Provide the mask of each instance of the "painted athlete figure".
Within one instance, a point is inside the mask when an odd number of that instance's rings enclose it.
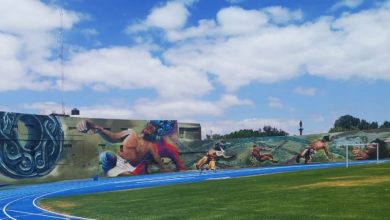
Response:
[[[145,172],[145,165],[152,160],[156,162],[161,172],[165,172],[166,170],[162,162],[160,152],[164,154],[167,150],[160,146],[165,144],[173,148],[165,139],[161,140],[163,144],[156,143],[151,141],[151,137],[156,130],[156,127],[150,123],[148,123],[139,135],[133,129],[129,129],[115,133],[105,129],[98,125],[86,120],[83,120],[78,123],[77,127],[80,132],[90,134],[97,134],[107,141],[113,143],[118,143],[122,142],[123,146],[117,154],[115,166],[108,166],[105,170],[105,163],[102,164],[104,170],[109,176],[128,175],[136,175]],[[178,156],[178,152],[170,152],[172,158],[180,170],[184,169],[184,166]],[[110,153],[112,152],[105,152],[100,157],[102,162],[107,160],[114,157]]]
[[[211,160],[215,162],[218,158],[225,159],[225,160],[233,158],[235,156],[229,156],[225,155],[225,152],[219,143],[217,143],[214,148],[210,149],[205,156],[202,157],[196,164],[196,168],[198,169],[202,169],[204,165],[209,164]]]
[[[305,158],[305,164],[309,163],[317,152],[323,149],[328,159],[330,160],[332,157],[328,150],[328,148],[329,136],[325,136],[320,140],[316,141],[312,143],[299,154],[298,154],[296,158],[296,162],[298,163],[300,162],[300,158]]]
[[[274,162],[272,163],[276,163],[279,161],[274,160],[272,155],[270,154],[262,154],[261,151],[264,150],[271,150],[271,148],[262,147],[255,145],[253,145],[253,149],[251,154],[252,160],[253,158],[260,162],[269,161]],[[253,162],[252,166],[256,165]]]

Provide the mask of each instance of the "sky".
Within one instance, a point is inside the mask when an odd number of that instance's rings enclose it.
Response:
[[[298,134],[299,121],[303,120],[304,134],[327,132],[337,118],[347,114],[380,124],[390,119],[390,104],[388,97],[390,90],[390,1],[356,0],[295,0],[167,0],[0,0],[0,110],[34,114],[62,113],[62,102],[68,115],[73,108],[79,108],[82,117],[114,118],[119,119],[176,119],[180,122],[194,122],[202,124],[202,134],[224,134],[241,129],[256,129],[269,125],[282,129],[293,135]]]

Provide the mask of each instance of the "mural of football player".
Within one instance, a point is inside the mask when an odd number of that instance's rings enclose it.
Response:
[[[100,160],[103,170],[107,176],[134,175],[146,173],[146,166],[150,164],[157,163],[161,173],[167,171],[160,157],[169,157],[175,164],[177,170],[186,170],[180,158],[178,149],[174,142],[176,140],[171,140],[169,136],[173,136],[173,132],[174,128],[171,121],[149,121],[140,134],[137,134],[133,129],[129,129],[115,133],[100,126],[90,121],[83,120],[78,123],[77,127],[80,132],[88,134],[97,134],[110,143],[122,143],[122,146],[117,154],[109,151],[101,153]]]
[[[311,162],[311,161],[316,153],[321,150],[324,150],[325,153],[329,161],[330,159],[331,161],[332,157],[328,150],[328,142],[330,141],[329,136],[325,136],[320,140],[316,140],[318,141],[313,142],[306,148],[300,153],[296,156],[296,163],[300,163],[300,159],[303,158],[305,159],[304,163],[306,164]]]
[[[217,143],[211,150],[210,148],[206,155],[201,158],[196,164],[196,168],[199,170],[202,170],[204,165],[208,164],[213,163],[215,167],[215,161],[218,159],[222,159],[227,160],[232,159],[236,156],[229,156],[225,155],[225,152],[220,143]]]
[[[272,150],[271,148],[258,146],[257,145],[253,145],[253,148],[251,154],[252,161],[255,159],[256,160],[260,162],[270,161],[274,163],[275,163],[279,162],[275,160],[274,159],[272,155],[273,154],[264,154],[260,152],[263,150],[268,150],[268,151]],[[256,164],[252,163],[252,166],[256,166],[254,165]]]

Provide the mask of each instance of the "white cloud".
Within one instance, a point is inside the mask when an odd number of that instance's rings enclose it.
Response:
[[[8,107],[0,106],[0,111],[7,112],[13,111]]]
[[[322,17],[315,21],[280,26],[270,23],[271,17],[263,11],[247,10],[236,7],[231,7],[221,10],[217,15],[216,20],[202,20],[197,27],[190,27],[182,31],[168,32],[167,36],[170,41],[178,40],[182,42],[164,52],[164,59],[172,65],[180,65],[189,66],[207,72],[216,76],[218,82],[225,86],[229,92],[233,92],[246,85],[253,82],[272,83],[290,79],[305,74],[313,75],[335,80],[357,78],[368,80],[390,80],[390,53],[390,46],[389,42],[390,36],[390,3],[374,8],[355,13],[345,14],[338,18]],[[297,12],[296,20],[300,17]],[[261,15],[266,15],[263,19]]]
[[[18,0],[0,0],[0,67],[0,75],[2,79],[0,83],[0,91],[6,91],[23,89],[38,90],[44,90],[53,86],[53,80],[48,78],[42,78],[42,76],[47,77],[58,77],[59,71],[55,67],[56,63],[50,61],[53,57],[52,49],[58,47],[56,37],[55,30],[61,27],[60,10],[53,6],[49,6],[37,0],[24,1]],[[63,25],[64,29],[70,29],[76,23],[80,21],[81,15],[71,11],[63,10]]]
[[[247,1],[245,0],[225,0],[228,2],[232,4],[236,4],[241,3]]]
[[[211,85],[206,74],[184,66],[165,66],[158,58],[154,58],[147,49],[140,48],[115,47],[76,53],[65,65],[66,87],[68,90],[79,89],[84,86],[90,86],[99,90],[110,89],[149,89],[156,90],[162,97],[193,97],[205,95],[212,89]]]
[[[167,38],[168,40],[173,42],[194,38],[200,38],[210,36],[217,37],[215,36],[220,35],[220,31],[217,26],[216,21],[212,20],[201,20],[197,23],[199,23],[197,27],[190,27],[184,30],[172,30],[167,32]]]
[[[135,119],[135,115],[133,111],[126,106],[116,106],[105,104],[106,105],[82,106],[77,108],[80,110],[80,115],[75,117],[99,118],[127,119]],[[23,108],[29,110],[34,110],[38,112],[38,114],[43,114],[45,115],[53,113],[62,113],[62,106],[60,103],[52,102],[34,102],[36,103],[24,104],[22,106]],[[65,106],[65,114],[70,114],[72,108]]]
[[[262,10],[264,12],[268,14],[271,20],[277,24],[284,24],[288,23],[292,21],[301,21],[303,18],[303,14],[301,10],[292,11],[282,7],[278,6],[273,6],[275,7],[268,7]]]
[[[34,103],[22,104],[21,108],[29,110],[34,110],[38,112],[38,114],[42,114],[47,115],[53,113],[62,113],[62,107],[61,103],[51,102],[36,102]],[[70,111],[69,109],[65,109],[65,113],[69,113]]]
[[[299,86],[294,89],[294,91],[295,93],[306,96],[315,96],[317,92],[317,89],[312,87],[306,88],[308,87],[305,87]]]
[[[138,101],[134,108],[138,116],[153,119],[157,118],[170,119],[185,119],[197,116],[222,116],[225,110],[236,106],[253,105],[252,101],[246,99],[244,100],[240,100],[236,97],[232,95],[223,95],[219,100],[215,101],[207,101],[196,99],[189,99],[167,100],[144,100]]]
[[[144,99],[135,100],[133,104],[122,102],[112,102],[108,104],[88,106],[80,106],[76,107],[80,110],[80,117],[85,117],[125,119],[171,119],[186,120],[189,118],[197,116],[222,116],[225,110],[233,107],[254,104],[249,100],[240,100],[236,97],[231,95],[224,95],[219,100],[213,101],[206,101],[198,99],[179,99],[175,100],[157,99],[154,100]],[[63,111],[60,103],[48,102],[36,102],[38,103],[23,104],[23,109],[35,110],[42,114],[49,114],[54,112],[59,113]],[[65,111],[68,115],[71,109],[67,107]]]
[[[23,33],[34,32],[49,31],[59,27],[61,23],[60,22],[60,9],[53,6],[49,6],[45,4],[38,0],[31,0],[27,1],[21,0],[1,0],[0,5],[0,17],[1,15],[0,24],[0,29],[17,34]],[[64,10],[63,23],[63,27],[66,29],[70,29],[79,19],[79,15],[71,11]]]
[[[348,8],[355,8],[361,5],[364,1],[365,0],[343,0],[339,1],[335,4],[332,6],[330,10],[333,11],[337,10],[341,8],[347,7]]]
[[[96,29],[92,28],[84,28],[86,29],[82,29],[81,32],[86,38],[88,38],[98,35],[99,33]]]
[[[272,108],[282,108],[283,106],[283,105],[280,99],[275,97],[269,97],[267,98],[268,102],[268,106]]]
[[[126,30],[128,33],[132,33],[140,31],[144,31],[150,28],[160,28],[165,30],[169,30],[180,29],[185,25],[188,18],[190,14],[186,7],[186,5],[193,3],[195,1],[168,1],[165,5],[158,7],[154,8],[144,21],[140,21],[127,27]]]
[[[232,35],[236,34],[240,35],[248,33],[252,33],[262,27],[268,24],[268,17],[262,13],[261,13],[256,10],[245,10],[241,8],[237,7],[228,7],[230,8],[225,8],[219,11],[217,15],[217,21],[221,30],[221,32],[227,35]]]

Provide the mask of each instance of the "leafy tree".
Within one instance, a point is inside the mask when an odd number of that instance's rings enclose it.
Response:
[[[368,130],[370,127],[370,123],[363,119],[360,121],[359,128],[359,130]]]
[[[223,139],[242,138],[258,137],[271,136],[288,136],[288,133],[280,129],[278,129],[274,127],[268,126],[264,126],[263,129],[254,130],[252,129],[244,129],[237,131],[232,132],[228,134],[222,136]]]
[[[381,124],[380,128],[390,128],[390,122],[388,121],[384,121],[382,125]]]
[[[337,131],[352,130],[358,130],[359,125],[360,123],[360,119],[358,118],[356,118],[350,115],[346,115],[342,116],[338,119],[335,121],[334,125],[334,129],[339,130]]]
[[[337,119],[334,124],[333,128],[331,128],[329,132],[338,132],[354,130],[366,130],[382,128],[390,128],[390,122],[386,121],[379,127],[378,122],[372,121],[374,122],[369,122],[364,119],[362,119],[356,118],[350,115],[344,115]]]
[[[370,125],[370,129],[378,129],[379,125],[378,127],[378,122],[372,122]]]

